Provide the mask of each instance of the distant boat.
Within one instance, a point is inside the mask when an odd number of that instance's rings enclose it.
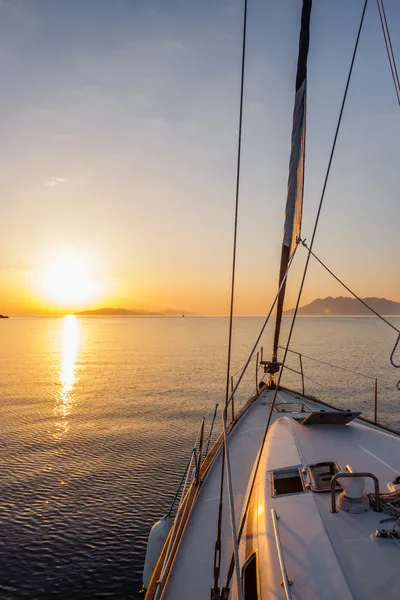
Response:
[[[277,294],[235,388],[228,359],[222,432],[212,446],[212,436],[218,405],[211,412],[211,426],[202,419],[197,440],[188,457],[187,467],[168,513],[154,525],[149,535],[143,579],[147,600],[324,600],[397,600],[400,596],[399,572],[400,541],[400,433],[378,423],[378,381],[369,374],[375,419],[370,420],[347,408],[352,406],[352,393],[340,385],[342,409],[305,394],[302,356],[289,347],[329,174],[329,165],[319,207],[295,310],[282,361],[277,360],[287,274],[300,239],[304,178],[307,67],[311,6],[311,0],[303,0],[285,223]],[[298,355],[302,389],[301,394],[280,384],[288,351]],[[249,364],[256,367],[255,392],[238,412],[234,405],[235,392]],[[277,309],[272,360],[263,360],[259,342],[276,303]],[[343,111],[366,8],[365,1],[342,106]],[[400,330],[375,312],[380,319],[397,332],[398,338],[391,355],[393,367],[396,348],[400,346]],[[245,65],[246,1],[244,10],[242,72]],[[235,265],[233,260],[230,330],[231,340]],[[240,111],[237,182],[240,171],[241,115]],[[332,148],[332,160],[341,120],[340,116]],[[267,382],[257,380],[260,367],[264,372]],[[160,470],[169,467],[166,456]],[[383,28],[386,21],[380,12]],[[348,365],[340,368],[349,371]],[[243,74],[241,92],[243,99]]]

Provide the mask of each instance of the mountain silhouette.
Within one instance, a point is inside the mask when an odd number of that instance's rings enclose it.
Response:
[[[373,314],[367,308],[356,299],[349,297],[338,297],[334,298],[329,296],[323,299],[317,299],[306,305],[299,308],[298,315],[307,315],[311,316],[318,315],[334,315],[365,316]],[[362,298],[373,309],[380,314],[387,316],[391,316],[400,315],[400,303],[383,298],[372,297]],[[294,309],[289,309],[283,314],[290,315],[294,314]]]

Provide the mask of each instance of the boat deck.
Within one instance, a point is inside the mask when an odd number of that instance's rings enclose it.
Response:
[[[291,439],[283,437],[278,445],[282,450],[271,453],[271,461],[277,465],[288,466],[286,452],[296,444],[300,461],[304,465],[331,459],[344,465],[350,464],[353,469],[374,472],[381,482],[381,491],[387,491],[387,483],[400,473],[400,438],[357,420],[350,425],[332,426],[327,425],[301,426],[292,419],[284,418],[278,423],[290,422]],[[220,452],[207,475],[199,492],[182,539],[169,577],[162,596],[164,600],[184,600],[189,596],[194,600],[202,600],[209,597],[213,582],[213,565],[218,513],[221,460]],[[253,403],[230,433],[229,440],[236,518],[239,527],[252,469],[259,450],[270,409],[273,393],[266,391]],[[348,556],[352,559],[340,567],[351,579],[351,573],[361,568],[368,573],[368,564],[376,562],[377,558],[364,540],[377,530],[380,515],[371,511],[364,519],[362,531],[357,524],[357,535],[346,527],[346,520],[356,516],[343,513],[329,514],[329,494],[308,493],[305,497],[314,499],[335,555]],[[222,545],[220,587],[224,585],[233,550],[231,533],[228,498],[225,493],[224,500],[222,526]],[[343,585],[344,597],[355,598],[377,598],[376,591],[387,578],[387,574],[377,579],[374,595],[369,594],[369,577],[365,577],[359,592],[350,585]],[[280,404],[302,402],[310,409],[320,411],[323,407],[328,413],[332,410],[319,403],[291,392],[279,390],[277,400]],[[385,558],[390,572],[397,573],[392,568],[393,554]],[[284,598],[283,588],[279,587],[273,597]],[[272,423],[286,414],[273,412]],[[286,540],[288,554],[293,557],[290,540]],[[383,592],[377,597],[398,598]],[[367,479],[366,485],[367,491],[373,491]],[[396,544],[396,540],[384,540],[390,544]],[[341,431],[339,442],[337,437],[338,427]],[[296,416],[306,417],[305,412]],[[294,445],[293,430],[297,441]],[[283,498],[279,500],[287,502],[288,498]],[[329,594],[323,597],[337,597]],[[351,446],[351,458],[348,451]],[[294,566],[298,561],[294,558]]]
[[[293,585],[291,589],[294,598],[333,600],[337,598],[362,600],[376,598],[399,599],[397,567],[400,557],[399,540],[375,537],[376,529],[392,529],[396,521],[387,521],[387,514],[370,510],[358,514],[341,511],[331,513],[331,494],[327,492],[316,492],[306,489],[297,493],[288,493],[281,496],[272,496],[271,474],[295,466],[301,469],[322,462],[338,462],[343,470],[349,465],[353,473],[370,472],[379,478],[381,492],[389,492],[387,485],[400,473],[399,438],[358,422],[347,425],[302,425],[287,416],[275,421],[269,432],[255,491],[256,505],[259,511],[257,527],[254,533],[265,567],[261,578],[263,597],[272,597],[274,590],[279,590],[282,577],[276,558],[276,544],[270,511],[274,508],[279,517],[279,531],[286,568]],[[365,493],[374,492],[373,480],[365,478]]]

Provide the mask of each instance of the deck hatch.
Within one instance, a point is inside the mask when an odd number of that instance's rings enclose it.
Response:
[[[274,412],[285,413],[311,413],[311,410],[303,403],[282,403],[276,404],[273,408]],[[270,403],[270,407],[273,405]]]
[[[312,412],[306,416],[302,422],[302,425],[343,425],[347,424],[357,417],[361,415],[361,412],[343,411],[326,411],[322,410],[318,412]]]
[[[302,478],[298,467],[291,467],[293,468],[284,469],[277,471],[271,472],[271,483],[272,491],[271,489],[272,496],[276,497],[285,495],[302,493],[305,491]]]
[[[334,475],[343,470],[339,463],[329,461],[308,465],[307,470],[308,477],[311,485],[311,490],[315,492],[329,492],[332,478]],[[340,483],[336,482],[336,489],[341,489]]]

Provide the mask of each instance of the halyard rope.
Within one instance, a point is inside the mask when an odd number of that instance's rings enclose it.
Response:
[[[220,496],[220,505],[218,521],[218,532],[221,532],[222,509],[223,483],[224,463],[226,463],[226,470],[228,486],[228,491],[233,539],[234,551],[236,559],[236,575],[238,591],[238,600],[242,600],[242,590],[238,548],[237,543],[235,510],[231,484],[229,454],[227,448],[226,419],[228,404],[230,380],[230,373],[232,342],[233,319],[235,284],[237,242],[239,199],[241,164],[242,129],[243,119],[244,76],[245,72],[247,20],[247,6],[248,0],[244,0],[243,15],[242,47],[241,62],[240,98],[239,115],[239,122],[237,148],[236,182],[235,201],[235,206],[234,229],[232,263],[230,306],[228,346],[226,385],[225,407],[223,415],[224,450],[222,456]],[[218,586],[218,579],[214,568],[214,591]]]

